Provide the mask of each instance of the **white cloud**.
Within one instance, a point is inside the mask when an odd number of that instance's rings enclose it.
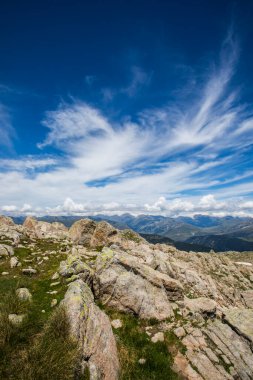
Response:
[[[14,205],[4,205],[6,206],[2,206],[2,211],[7,212],[14,212],[18,210],[18,208]]]
[[[204,196],[200,199],[200,200],[199,204],[201,208],[208,211],[209,210],[217,210],[224,209],[226,206],[227,205],[223,202],[218,202],[215,198],[213,194],[209,194]]]

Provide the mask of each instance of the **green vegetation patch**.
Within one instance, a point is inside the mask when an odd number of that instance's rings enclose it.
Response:
[[[121,380],[158,380],[174,380],[179,379],[178,375],[172,370],[173,360],[170,350],[170,346],[171,342],[165,334],[165,341],[155,343],[151,342],[150,338],[145,331],[145,327],[148,326],[150,321],[143,321],[132,315],[120,313],[107,308],[105,310],[111,319],[120,319],[122,322],[122,327],[118,329],[114,329],[114,333],[116,338],[121,366]],[[145,363],[140,365],[139,361],[141,359],[145,359]],[[156,326],[156,321],[152,321],[152,326]]]

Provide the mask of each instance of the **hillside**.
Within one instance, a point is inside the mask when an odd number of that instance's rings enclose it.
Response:
[[[242,254],[230,252],[229,254],[197,253],[181,251],[171,245],[150,244],[138,234],[130,230],[119,230],[105,222],[95,222],[89,219],[78,220],[69,228],[58,222],[50,223],[27,218],[23,225],[16,225],[10,218],[0,217],[0,327],[0,379],[45,380],[57,379],[66,380],[136,380],[152,379],[221,380],[249,380],[253,378],[253,336],[252,332],[253,316],[253,253]]]
[[[239,238],[235,238],[228,235],[208,235],[204,236],[195,236],[188,239],[185,241],[191,244],[203,245],[203,246],[207,247],[216,251],[253,251],[253,242],[243,240]]]
[[[183,250],[189,252],[189,251],[202,252],[209,252],[210,248],[206,246],[192,243],[182,242],[176,242],[169,238],[160,235],[148,234],[140,234],[142,237],[150,243],[155,244],[159,243],[160,244],[167,244],[175,247],[180,250]]]

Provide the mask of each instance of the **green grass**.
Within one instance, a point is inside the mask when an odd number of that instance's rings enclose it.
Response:
[[[165,341],[163,342],[152,343],[144,328],[149,325],[149,321],[143,321],[131,315],[117,312],[107,308],[105,310],[111,319],[121,319],[123,326],[118,329],[114,329],[114,333],[116,337],[121,367],[121,380],[176,380],[180,378],[176,375],[171,368],[173,364],[173,359],[170,351],[172,343],[165,334]],[[145,364],[139,364],[138,360],[142,358],[146,359]],[[151,321],[154,328],[156,327],[156,321]]]
[[[0,321],[1,332],[0,333],[0,379],[31,380],[50,380],[54,379],[65,380],[74,380],[75,371],[78,355],[77,343],[70,338],[69,330],[69,326],[64,309],[60,307],[54,311],[46,323],[34,319],[34,315],[27,310],[22,310],[28,312],[27,317],[21,325],[17,327],[12,326],[7,318],[9,310],[5,309],[6,313],[2,310]]]
[[[52,242],[37,240],[34,248],[29,247],[15,248],[15,254],[23,266],[10,269],[9,262],[9,258],[2,258],[0,261],[0,272],[7,271],[10,275],[0,277],[0,379],[40,380],[41,379],[73,379],[70,375],[72,368],[69,361],[72,357],[72,344],[67,338],[67,327],[62,328],[63,337],[59,337],[52,336],[54,329],[57,334],[57,325],[64,327],[61,322],[64,318],[51,308],[51,301],[54,297],[60,302],[64,295],[66,290],[66,285],[62,283],[55,287],[49,287],[52,282],[51,277],[58,269],[60,261],[65,259],[66,255],[60,252],[60,245]],[[17,299],[15,292],[18,287],[27,287],[32,295],[32,302],[22,302]],[[8,319],[8,315],[12,313],[17,314],[26,314],[26,318],[19,327],[12,326]],[[49,260],[37,266],[37,258],[30,253],[38,251],[43,252],[55,250],[56,254],[48,254]],[[22,274],[22,269],[30,265],[38,271],[36,275],[28,276]],[[57,290],[57,295],[51,295],[46,292],[52,290]],[[25,259],[33,259],[33,263],[25,263]],[[64,362],[70,370],[65,369]],[[55,325],[53,330],[48,326]],[[52,371],[57,371],[55,376]],[[66,351],[64,356],[63,348]],[[40,358],[44,358],[42,363]],[[38,254],[42,257],[42,253]],[[45,309],[45,313],[41,312]]]

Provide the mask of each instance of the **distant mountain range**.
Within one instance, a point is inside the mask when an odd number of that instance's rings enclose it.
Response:
[[[253,218],[246,217],[244,218],[228,216],[224,217],[215,217],[204,215],[196,215],[193,217],[180,216],[175,218],[160,216],[144,215],[134,216],[130,214],[116,215],[110,216],[101,214],[101,215],[92,216],[88,217],[97,221],[103,220],[107,221],[119,229],[123,229],[130,228],[144,236],[149,241],[154,243],[158,242],[175,245],[179,249],[208,252],[211,248],[216,251],[226,251],[230,250],[241,251],[253,251]],[[69,227],[82,216],[46,216],[38,219],[51,222],[57,221],[62,223]],[[13,218],[16,223],[22,223],[24,219],[23,217]]]

